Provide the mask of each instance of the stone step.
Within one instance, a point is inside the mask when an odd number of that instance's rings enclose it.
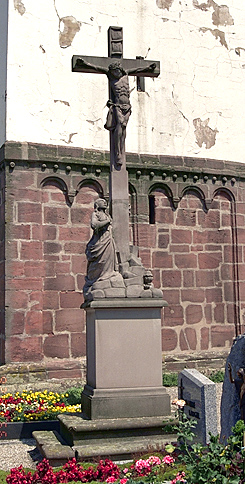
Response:
[[[176,435],[172,434],[167,434],[160,436],[145,436],[105,439],[103,441],[94,439],[86,443],[85,441],[82,443],[76,442],[73,448],[75,451],[76,459],[80,461],[92,459],[96,457],[109,458],[114,461],[117,460],[128,459],[133,458],[134,454],[145,452],[153,452],[160,451],[168,443],[176,443]]]
[[[171,419],[166,420],[166,417],[152,417],[130,418],[107,419],[89,420],[80,416],[66,415],[59,415],[60,427],[60,434],[55,431],[37,431],[33,432],[33,436],[37,442],[37,446],[42,456],[48,459],[52,465],[57,466],[63,464],[73,457],[80,461],[98,458],[111,458],[112,460],[131,459],[135,454],[145,452],[155,452],[161,450],[166,443],[175,443],[177,439],[175,434],[167,434],[163,427],[170,424],[174,425],[178,421]]]
[[[97,440],[101,442],[110,439],[134,439],[139,437],[150,438],[164,437],[164,427],[170,424],[174,425],[178,421],[174,421],[163,416],[159,417],[122,418],[112,419],[100,419],[90,420],[70,415],[59,415],[58,418],[60,422],[60,433],[64,440],[71,446],[75,445],[79,442],[86,444]]]
[[[124,459],[131,459],[135,454],[145,452],[154,452],[159,451],[168,443],[176,443],[176,434],[168,434],[148,436],[119,437],[99,439],[90,439],[86,441],[76,441],[73,447],[69,446],[56,431],[35,431],[32,436],[35,438],[37,447],[43,457],[49,460],[50,464],[55,467],[62,465],[71,459],[75,457],[77,461],[82,461],[97,458],[109,458],[114,461]]]
[[[75,452],[62,438],[56,431],[35,431],[31,434],[36,441],[37,447],[40,453],[44,458],[48,459],[52,466],[58,466],[62,465],[71,459],[75,457]]]

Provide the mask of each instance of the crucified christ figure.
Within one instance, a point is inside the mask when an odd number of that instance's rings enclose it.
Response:
[[[115,160],[117,165],[122,166],[125,149],[126,128],[131,112],[130,96],[128,75],[136,75],[140,73],[153,72],[156,67],[156,63],[152,63],[145,67],[124,70],[122,64],[118,61],[112,62],[106,69],[87,62],[81,58],[77,58],[77,65],[87,67],[92,67],[96,72],[106,74],[109,80],[110,86],[110,90],[112,99],[108,99],[107,106],[109,109],[105,126],[105,128],[113,132],[115,151]]]

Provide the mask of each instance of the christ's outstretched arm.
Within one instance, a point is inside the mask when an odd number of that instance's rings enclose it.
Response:
[[[156,63],[153,63],[145,67],[142,67],[129,69],[126,71],[128,75],[137,75],[139,73],[146,73],[150,71],[150,72],[154,71],[156,67]]]
[[[81,67],[85,67],[91,68],[98,72],[98,73],[102,73],[107,75],[108,73],[108,69],[102,68],[104,67],[97,66],[94,64],[88,62],[82,58],[77,58],[76,61],[76,66]]]

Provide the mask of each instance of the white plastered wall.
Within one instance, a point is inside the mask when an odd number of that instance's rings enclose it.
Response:
[[[6,136],[6,94],[7,72],[7,38],[8,16],[8,0],[1,0],[0,5],[0,146],[5,142]]]
[[[8,76],[7,97],[7,140],[57,144],[107,150],[109,145],[108,133],[103,127],[106,119],[108,93],[107,78],[102,75],[71,73],[71,55],[107,56],[107,30],[110,25],[123,26],[124,42],[124,58],[140,57],[161,62],[161,73],[158,79],[146,78],[146,93],[137,92],[135,78],[130,78],[132,113],[127,130],[126,148],[127,152],[205,157],[245,162],[245,119],[243,114],[245,103],[245,4],[239,0],[224,0],[219,4],[213,0],[104,0],[48,0],[9,0]]]

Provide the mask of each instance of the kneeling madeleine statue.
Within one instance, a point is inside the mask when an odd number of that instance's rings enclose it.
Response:
[[[85,284],[83,290],[85,299],[89,300],[89,293],[91,292],[93,284],[98,281],[109,279],[115,274],[115,265],[116,261],[114,239],[113,241],[111,226],[112,220],[109,214],[106,213],[107,203],[105,199],[99,198],[94,203],[94,211],[92,215],[91,224],[93,231],[93,235],[86,247],[85,253],[88,261],[87,270],[87,274],[85,278]]]

